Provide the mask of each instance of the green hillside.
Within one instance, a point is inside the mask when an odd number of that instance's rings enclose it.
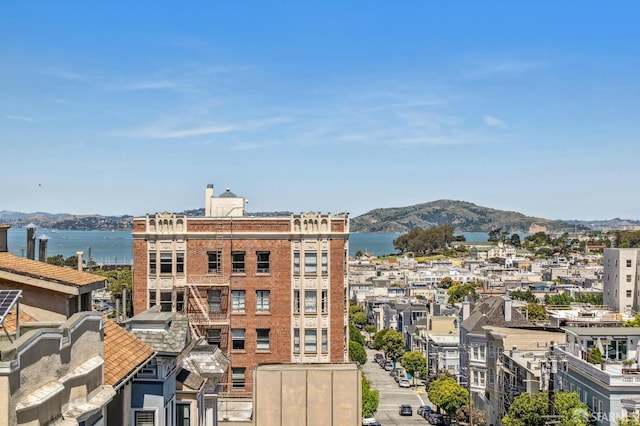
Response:
[[[574,229],[574,227],[563,222],[540,218],[526,216],[520,213],[493,209],[476,205],[470,202],[447,200],[439,200],[406,207],[375,209],[367,213],[351,219],[351,232],[378,232],[403,233],[415,227],[426,228],[447,224],[454,226],[457,232],[487,232],[496,228],[501,228],[513,233],[520,232],[557,231],[567,229]]]

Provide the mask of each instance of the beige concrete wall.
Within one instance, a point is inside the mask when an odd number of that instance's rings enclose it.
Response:
[[[254,370],[254,416],[255,426],[268,426],[357,425],[361,424],[361,376],[356,364],[281,364],[277,365],[261,365]]]

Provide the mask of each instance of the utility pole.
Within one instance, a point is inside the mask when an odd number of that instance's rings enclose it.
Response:
[[[557,373],[557,360],[555,359],[554,348],[554,343],[552,340],[550,343],[550,349],[548,358],[550,362],[549,378],[548,395],[549,399],[548,404],[548,414],[552,420],[555,415],[554,392],[554,385],[555,373]]]

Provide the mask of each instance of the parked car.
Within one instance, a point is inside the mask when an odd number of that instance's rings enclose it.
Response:
[[[387,362],[384,367],[385,371],[392,371],[393,369],[393,364],[391,362]]]
[[[410,405],[406,404],[402,404],[399,408],[399,415],[402,416],[412,416],[413,414],[412,408]]]
[[[389,373],[390,376],[395,377],[399,375],[400,374],[400,370],[397,368],[393,368]]]
[[[398,382],[399,387],[404,388],[410,388],[411,386],[411,384],[409,380],[405,378],[401,379]]]
[[[418,408],[416,413],[421,416],[425,418],[427,414],[432,412],[433,411],[431,407],[427,405],[423,405]]]
[[[443,415],[435,412],[430,412],[426,418],[428,422],[432,425],[436,425],[441,423]]]
[[[394,380],[397,382],[398,382],[403,379],[407,379],[406,375],[402,373],[398,374],[399,375],[394,376]]]
[[[381,423],[376,420],[375,417],[371,417],[367,418],[364,418],[362,424],[364,426],[381,426]]]

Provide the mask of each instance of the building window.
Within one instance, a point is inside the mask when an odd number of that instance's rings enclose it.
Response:
[[[270,312],[270,290],[256,290],[256,312]]]
[[[185,260],[184,256],[185,256],[184,252],[177,252],[176,255],[176,273],[181,274],[185,273],[184,272],[184,268]]]
[[[244,388],[245,386],[245,368],[243,367],[236,367],[232,368],[232,387],[235,388]]]
[[[269,350],[270,348],[270,329],[257,329],[256,331],[257,335],[256,340],[257,338],[257,350]]]
[[[176,426],[191,426],[190,418],[191,420],[190,411],[190,404],[186,404],[176,403]]]
[[[270,252],[266,251],[260,251],[256,253],[257,257],[257,268],[256,272],[259,273],[269,273],[270,271]]]
[[[305,329],[305,348],[304,346],[305,352],[307,352],[312,353],[317,351],[317,330],[315,329]]]
[[[209,313],[221,313],[221,290],[207,290],[207,298],[209,309]]]
[[[245,329],[233,329],[232,332],[232,349],[237,350],[244,350],[245,348]]]
[[[321,263],[321,272],[324,276],[325,275],[328,273],[328,253],[326,252],[322,252]]]
[[[220,347],[221,341],[221,330],[219,329],[207,329],[206,332],[206,337],[207,341],[210,345],[214,345]]]
[[[221,252],[219,251],[215,251],[213,252],[209,252],[207,253],[208,259],[208,273],[213,274],[215,274],[220,273],[221,257]]]
[[[329,352],[328,351],[328,331],[325,327],[325,329],[322,329],[321,340],[321,345],[322,345],[321,349],[323,353]]]
[[[305,263],[304,270],[305,274],[313,274],[317,273],[317,253],[305,253]]]
[[[160,295],[161,297],[160,301],[161,309],[162,312],[171,312],[172,310],[172,292],[170,291],[161,291]]]
[[[160,255],[160,273],[163,274],[171,274],[172,272],[172,253],[170,252],[161,252]]]
[[[149,253],[149,274],[154,276],[157,272],[156,253],[154,251],[153,253]]]
[[[631,298],[632,296],[632,290],[626,290],[626,296],[627,298]]]
[[[317,291],[315,290],[305,290],[305,307],[304,312],[307,313],[315,313],[317,309]]]
[[[134,411],[134,420],[135,426],[155,426],[155,415],[154,411]]]
[[[150,290],[149,293],[149,308],[155,306],[156,304],[156,291],[154,290]]]
[[[245,310],[245,290],[233,290],[232,293],[232,312],[244,312]]]
[[[300,313],[300,290],[294,290],[294,313]]]
[[[293,351],[297,353],[301,352],[300,351],[300,329],[298,328],[294,328],[293,331]]]
[[[176,311],[179,312],[183,312],[184,310],[184,292],[182,291],[176,291]]]
[[[326,290],[322,290],[321,295],[321,305],[322,313],[324,314],[328,313],[328,291]]]
[[[628,283],[632,282],[632,275],[626,275],[626,282]]]
[[[300,253],[298,252],[294,252],[294,274],[300,274]]]
[[[242,273],[244,272],[244,252],[242,251],[233,251],[235,252],[231,252],[231,272]]]

